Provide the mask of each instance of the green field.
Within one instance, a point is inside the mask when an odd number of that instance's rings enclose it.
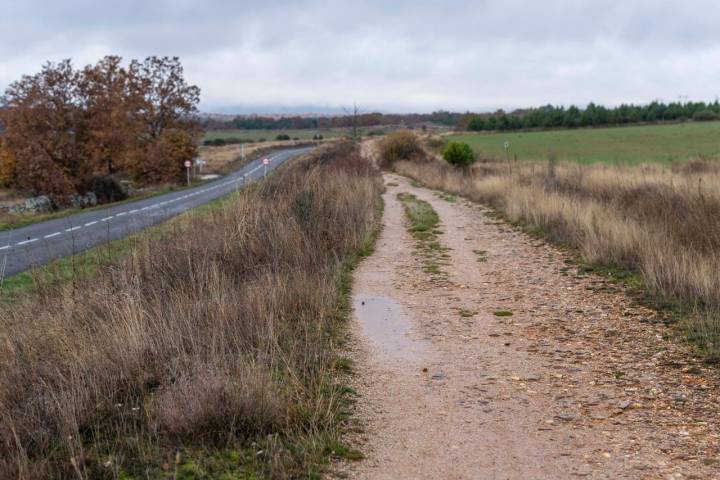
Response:
[[[700,156],[713,159],[720,159],[720,122],[690,123],[681,124],[607,128],[510,133],[474,134],[452,135],[451,139],[469,143],[477,153],[480,158],[501,160],[505,159],[504,141],[510,142],[510,158],[517,156],[517,160],[545,160],[552,157],[564,161],[571,161],[585,164],[598,162],[611,163],[675,162],[688,160]]]

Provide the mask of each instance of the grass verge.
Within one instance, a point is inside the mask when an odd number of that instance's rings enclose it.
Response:
[[[144,234],[117,259],[97,266],[81,283],[50,278],[0,312],[0,436],[0,478],[72,477],[87,478],[317,478],[331,455],[355,459],[360,455],[338,441],[352,393],[342,382],[343,362],[336,357],[347,315],[351,268],[370,251],[375,234],[381,178],[350,146],[335,146],[333,151],[309,160],[296,162],[256,187],[200,215],[191,215],[167,234],[174,240]]]

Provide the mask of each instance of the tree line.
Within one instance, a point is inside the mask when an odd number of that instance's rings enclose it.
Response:
[[[0,100],[0,182],[23,191],[51,195],[61,204],[71,195],[91,191],[98,178],[104,178],[121,172],[144,184],[181,179],[184,171],[183,163],[195,157],[200,129],[195,117],[200,93],[199,88],[186,82],[180,60],[176,57],[149,57],[143,60],[132,60],[125,66],[120,56],[106,56],[95,64],[77,70],[69,59],[56,63],[48,62],[35,75],[26,75],[9,86]]]
[[[720,104],[717,100],[711,103],[699,102],[680,102],[666,103],[655,101],[646,105],[625,104],[612,108],[590,103],[584,110],[574,106],[567,107],[549,105],[529,110],[519,110],[508,114],[501,110],[495,113],[482,115],[474,114],[466,118],[465,129],[473,131],[515,130],[545,128],[570,128],[632,124],[690,120],[701,121],[720,120]]]
[[[426,123],[450,127],[461,130],[483,131],[558,128],[572,128],[691,120],[698,121],[720,120],[720,104],[717,100],[711,103],[701,102],[673,102],[667,103],[656,101],[646,105],[623,104],[617,107],[607,107],[591,103],[584,109],[574,106],[569,107],[548,105],[530,109],[519,109],[509,113],[502,110],[492,113],[484,113],[438,111],[427,114],[389,114],[374,112],[357,115],[308,117],[304,116],[285,116],[281,117],[259,116],[238,116],[226,121],[209,118],[202,121],[203,127],[208,130],[242,129],[247,130],[323,129],[395,125],[405,125],[410,126]]]
[[[209,118],[202,121],[203,127],[207,130],[241,129],[252,130],[322,129],[337,128],[364,127],[388,125],[412,125],[427,122],[439,125],[452,126],[456,125],[466,114],[443,111],[438,111],[427,114],[385,114],[376,112],[342,116],[319,116],[315,117],[299,116],[284,116],[279,118],[267,116],[237,116],[231,120],[225,121]]]

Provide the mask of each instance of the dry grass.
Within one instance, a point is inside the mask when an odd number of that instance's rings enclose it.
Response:
[[[696,315],[688,314],[690,334],[710,357],[718,357],[718,322],[720,307],[720,164],[699,160],[671,169],[658,165],[623,166],[559,164],[555,162],[489,163],[478,164],[467,174],[438,161],[429,163],[401,162],[395,165],[398,172],[416,179],[431,187],[457,194],[495,207],[512,221],[521,223],[554,239],[577,249],[588,264],[622,268],[638,273],[649,290],[663,301],[682,305],[686,312],[695,311]]]
[[[383,168],[390,168],[397,162],[402,160],[419,162],[425,159],[425,153],[423,149],[419,138],[412,132],[408,130],[399,130],[390,134],[378,142],[378,156],[377,160]]]
[[[242,167],[242,157],[243,147],[239,144],[216,146],[198,146],[199,156],[207,162],[207,165],[203,167],[203,174],[225,174]],[[271,141],[268,142],[245,144],[244,149],[246,159],[252,159],[275,149],[288,148],[295,146],[307,145],[311,142],[305,141],[292,142],[284,141]],[[337,141],[333,139],[324,141],[325,144]]]
[[[381,184],[376,173],[353,150],[338,147],[318,158],[297,163],[214,212],[192,217],[167,242],[147,235],[119,264],[103,267],[89,283],[47,282],[37,293],[0,313],[0,478],[74,477],[79,478],[156,478],[169,468],[182,468],[197,449],[236,449],[249,454],[224,463],[222,467],[242,479],[257,470],[266,476],[280,478],[308,473],[308,465],[327,453],[327,442],[335,436],[341,410],[340,391],[332,367],[338,328],[344,315],[342,274],[360,249],[365,248],[374,226]]]

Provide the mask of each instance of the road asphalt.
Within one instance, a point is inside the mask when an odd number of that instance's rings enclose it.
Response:
[[[132,202],[128,202],[30,225],[12,230],[0,232],[0,278],[8,277],[63,257],[69,256],[114,240],[120,239],[194,208],[224,196],[245,185],[263,178],[265,169],[261,157],[235,172],[199,186]],[[266,156],[270,161],[266,172],[271,171],[290,159],[310,151],[311,146],[278,151]]]

